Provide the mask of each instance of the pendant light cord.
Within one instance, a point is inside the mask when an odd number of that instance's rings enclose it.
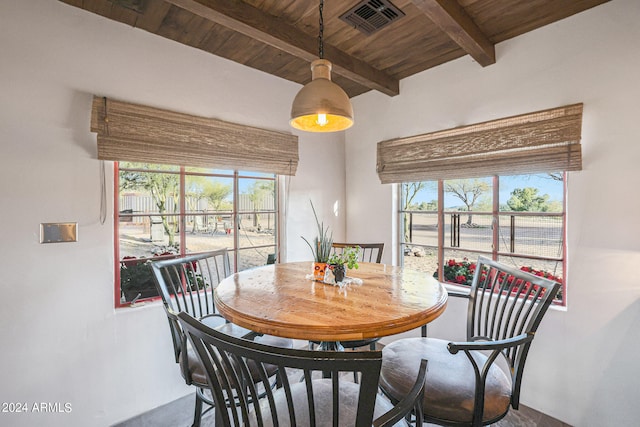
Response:
[[[319,34],[318,38],[319,48],[319,58],[322,59],[324,58],[323,39],[323,32],[324,28],[323,17],[323,12],[324,0],[320,0],[319,7]]]

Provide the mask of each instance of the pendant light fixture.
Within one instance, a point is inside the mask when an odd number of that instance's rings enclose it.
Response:
[[[290,125],[297,129],[312,132],[331,132],[345,130],[353,125],[353,109],[348,96],[343,89],[331,81],[331,71],[332,65],[330,61],[324,59],[323,42],[323,10],[324,0],[320,0],[319,9],[319,58],[311,63],[312,81],[305,85],[297,94],[292,104]]]

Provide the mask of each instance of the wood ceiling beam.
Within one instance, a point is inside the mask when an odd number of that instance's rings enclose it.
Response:
[[[318,58],[318,42],[316,37],[311,36],[295,27],[244,2],[228,0],[166,0],[167,2],[189,11],[201,17],[212,21],[309,62]],[[399,95],[399,80],[340,50],[324,43],[324,57],[333,63],[333,72],[369,88],[377,90],[390,96]]]
[[[496,63],[494,45],[483,33],[456,0],[412,0],[412,2],[454,41],[480,64],[484,67]]]

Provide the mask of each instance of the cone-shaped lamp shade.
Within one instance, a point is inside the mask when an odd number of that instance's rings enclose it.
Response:
[[[297,129],[312,132],[331,132],[345,130],[353,125],[353,109],[348,96],[343,89],[331,81],[331,63],[323,59],[319,59],[312,62],[311,66],[312,74],[312,81],[303,87],[296,96],[292,104],[290,125]]]

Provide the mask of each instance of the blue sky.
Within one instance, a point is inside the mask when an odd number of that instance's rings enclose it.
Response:
[[[551,179],[548,174],[539,174],[535,175],[522,175],[507,177],[503,177],[501,180],[500,196],[501,202],[505,202],[510,197],[510,193],[516,188],[533,187],[538,188],[541,195],[546,194],[550,195],[550,200],[562,201],[563,193],[563,182]]]
[[[504,205],[509,198],[512,191],[517,188],[533,187],[539,189],[538,194],[542,195],[547,194],[550,196],[550,201],[562,201],[563,193],[563,182],[551,179],[548,174],[537,174],[535,175],[522,175],[502,177],[500,183],[500,203]],[[415,197],[414,203],[429,202],[437,199],[437,191],[434,185],[432,187],[424,189]],[[456,207],[462,205],[460,200],[451,194],[445,193],[445,208]],[[491,185],[491,178],[486,178],[486,181]]]

